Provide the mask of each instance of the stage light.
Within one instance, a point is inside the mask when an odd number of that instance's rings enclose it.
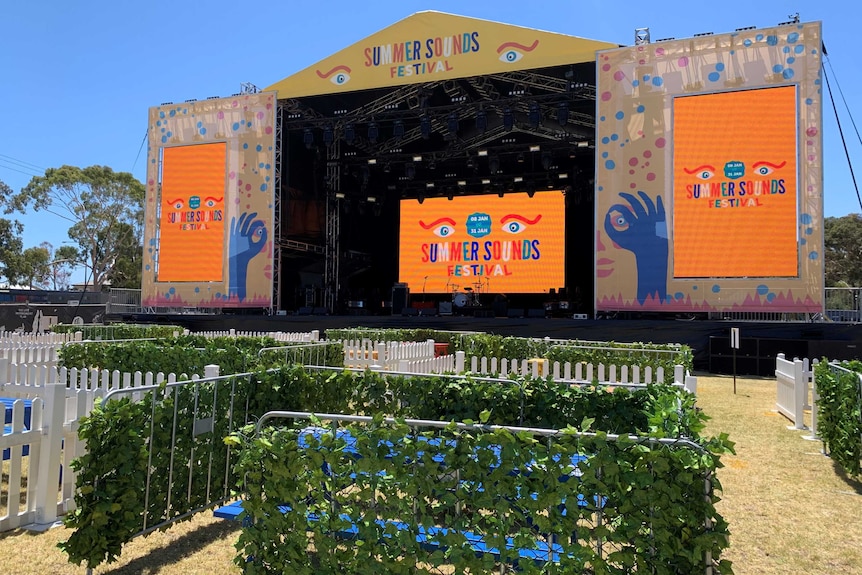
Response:
[[[377,159],[375,158],[369,158],[367,162],[368,164],[373,165],[377,164]]]
[[[513,181],[516,183],[524,182],[523,181],[523,177],[519,176],[515,176]]]
[[[476,115],[475,123],[476,121],[476,127],[479,131],[484,132],[487,130],[487,115],[483,110],[479,110]]]
[[[517,162],[519,163],[523,163],[524,161],[524,155],[523,153],[519,153],[517,157]]]
[[[323,141],[326,146],[331,146],[334,141],[334,133],[333,128],[330,124],[324,127],[323,136]]]
[[[545,170],[549,170],[552,163],[552,158],[551,154],[546,152],[542,154],[542,158],[541,159],[542,165]]]
[[[511,131],[514,127],[514,117],[511,108],[505,108],[503,112],[502,119],[503,126],[506,131]]]
[[[537,152],[541,150],[541,147],[538,145],[532,145],[529,147],[529,151],[532,152]]]
[[[558,122],[561,126],[565,126],[567,124],[569,116],[569,107],[567,102],[563,102],[558,105],[557,111],[557,118]]]
[[[421,162],[423,158],[422,157],[421,155],[414,155],[413,157],[413,161],[416,162]]]
[[[458,117],[456,112],[451,112],[448,117],[447,123],[448,131],[452,134],[456,134],[458,130],[459,124]]]
[[[424,194],[420,193],[419,193],[417,197],[417,200],[419,204],[423,204],[425,199]]]
[[[489,179],[482,179],[481,182],[483,185],[487,185],[491,183],[491,180]]]
[[[433,182],[427,182],[426,184],[426,188],[431,189],[435,187],[435,183]]]
[[[395,120],[393,128],[393,137],[397,139],[403,138],[405,133],[405,129],[404,124],[402,120]]]
[[[353,144],[355,140],[356,136],[355,128],[353,124],[346,124],[344,132],[344,140],[349,144]]]
[[[379,135],[379,128],[375,122],[371,122],[368,126],[368,140],[372,143],[376,143],[378,139]]]
[[[430,118],[427,116],[422,116],[420,123],[420,129],[421,135],[423,139],[429,139],[432,131],[431,122]]]
[[[345,198],[345,194],[342,192],[336,192],[334,196],[337,199],[343,199]]]
[[[479,151],[478,149],[477,155],[481,157],[489,155],[487,150],[480,149]]]
[[[416,170],[414,165],[412,164],[406,164],[405,167],[405,174],[408,179],[413,179],[415,176]]]
[[[530,102],[529,107],[528,118],[531,125],[534,129],[539,127],[542,117],[540,108],[537,102]]]
[[[503,198],[505,194],[504,195],[504,191],[499,191],[498,193],[498,197]]]
[[[376,203],[377,199],[375,196],[368,196],[366,200],[370,203]]]
[[[560,173],[559,175],[558,173],[558,178],[561,179],[567,179],[568,177],[568,173]]]
[[[489,159],[489,170],[491,174],[497,174],[500,170],[500,160],[496,156]]]
[[[589,141],[580,141],[577,143],[577,147],[589,147],[590,144]]]
[[[465,180],[458,180],[456,184],[460,187],[465,187],[467,183]]]
[[[534,183],[530,182],[527,186],[527,193],[528,197],[533,198],[535,194],[535,187]]]
[[[314,136],[313,131],[309,128],[305,128],[303,136],[303,141],[307,149],[309,149],[313,146],[314,142]]]
[[[447,199],[450,201],[452,201],[454,196],[453,191],[450,189],[447,194]]]

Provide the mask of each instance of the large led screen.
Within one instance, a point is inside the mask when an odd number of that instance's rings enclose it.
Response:
[[[224,195],[226,172],[226,143],[212,143],[164,148],[162,154],[162,172],[159,229],[159,249],[157,281],[223,281],[224,207]]]
[[[537,193],[532,197],[526,193],[510,193],[500,197],[496,195],[425,199],[422,204],[415,200],[402,200],[400,207],[399,278],[415,293],[445,293],[469,289],[486,293],[544,293],[564,286],[565,238],[564,194],[558,190]]]
[[[797,220],[797,128],[796,85],[773,88],[676,97],[673,104],[674,216],[674,278],[796,277],[798,273]]]
[[[823,178],[821,63],[822,36],[820,23],[812,22],[641,44],[597,53],[596,179],[595,194],[595,311],[602,311],[697,313],[752,312],[812,314],[822,312],[824,299]]]

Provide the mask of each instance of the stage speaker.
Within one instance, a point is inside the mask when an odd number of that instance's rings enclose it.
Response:
[[[392,304],[391,308],[393,314],[400,313],[405,308],[409,307],[409,286],[405,283],[396,283],[392,289]]]
[[[453,306],[452,302],[444,301],[439,303],[439,315],[453,315]]]

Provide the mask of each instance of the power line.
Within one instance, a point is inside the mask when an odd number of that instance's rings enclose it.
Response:
[[[4,158],[4,161],[10,161],[23,167],[37,170],[42,172],[46,171],[44,167],[9,156],[8,155],[0,154],[0,158]]]
[[[9,166],[0,163],[0,168],[1,168],[21,173],[30,176],[37,176],[42,175],[42,174],[31,172],[33,171],[26,171],[22,170]]]

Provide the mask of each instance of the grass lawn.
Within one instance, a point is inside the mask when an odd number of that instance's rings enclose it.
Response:
[[[862,575],[862,485],[848,480],[821,452],[821,442],[803,440],[807,432],[787,429],[789,422],[774,411],[776,387],[773,379],[738,378],[735,396],[731,377],[698,376],[698,403],[711,418],[708,433],[727,432],[736,444],[736,455],[723,457],[725,467],[717,473],[723,488],[719,510],[731,526],[731,546],[723,557],[733,561],[736,575],[820,574],[835,573]],[[213,519],[210,513],[203,513],[193,520],[127,544],[119,561],[96,569],[97,574],[223,575],[241,573],[232,563],[239,529],[235,524]],[[30,575],[84,574],[84,568],[68,564],[56,544],[70,535],[63,527],[36,534],[22,530],[0,534],[0,565],[3,573]]]

